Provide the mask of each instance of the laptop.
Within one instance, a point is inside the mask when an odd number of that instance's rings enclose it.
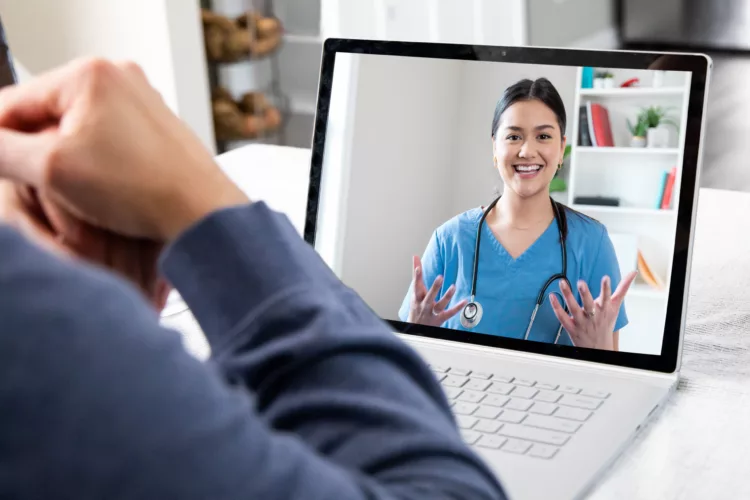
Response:
[[[465,440],[492,468],[512,499],[568,499],[584,497],[648,420],[656,415],[679,382],[707,92],[712,63],[706,55],[330,39],[324,43],[304,236],[346,285],[356,291],[381,318],[428,362],[444,389]],[[574,284],[583,278],[594,293],[605,274],[617,285],[633,270],[639,273],[594,343],[562,327],[548,297],[556,292],[564,304],[557,274],[563,258],[558,216],[524,253],[513,258],[494,233],[492,210],[506,210],[502,197],[524,199],[523,189],[540,183],[567,219],[565,276]],[[587,320],[593,317],[579,294],[574,298]],[[439,275],[443,277],[432,297],[426,296]],[[524,164],[507,164],[516,157],[532,158]],[[547,133],[533,128],[548,118]]]

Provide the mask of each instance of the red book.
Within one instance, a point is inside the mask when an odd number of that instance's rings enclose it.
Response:
[[[675,180],[676,182],[676,167],[673,167],[668,177],[662,202],[661,209],[665,210],[670,208],[673,195]]]
[[[605,107],[597,103],[591,103],[592,123],[596,140],[596,145],[599,147],[613,147],[614,143],[608,111]]]

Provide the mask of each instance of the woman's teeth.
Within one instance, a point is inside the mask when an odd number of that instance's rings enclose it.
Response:
[[[543,165],[517,165],[513,168],[518,172],[535,172],[541,169]]]

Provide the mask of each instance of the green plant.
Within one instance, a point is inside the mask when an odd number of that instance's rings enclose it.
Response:
[[[642,112],[638,117],[634,125],[628,118],[627,121],[628,129],[633,137],[645,137],[649,126],[645,116]]]
[[[669,125],[679,129],[679,125],[676,120],[676,119],[669,115],[672,108],[663,108],[660,106],[651,106],[651,107],[643,109],[641,113],[649,128],[655,128],[662,124]]]
[[[610,78],[614,78],[614,74],[608,71],[602,70],[601,71],[597,71],[595,75],[596,78],[601,78],[605,79]]]
[[[558,170],[555,175],[550,184],[550,192],[563,192],[567,190],[567,185],[564,179],[559,177],[561,170]],[[564,151],[563,162],[564,164],[570,155],[572,149],[572,145],[567,145]]]

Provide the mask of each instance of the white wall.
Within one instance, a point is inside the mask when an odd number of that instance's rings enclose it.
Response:
[[[492,199],[495,189],[501,189],[502,183],[499,175],[493,164],[492,157],[491,126],[496,103],[506,88],[521,79],[547,77],[555,86],[563,99],[568,117],[568,125],[566,133],[570,139],[572,128],[572,116],[575,101],[577,68],[573,67],[514,64],[500,64],[489,62],[465,62],[462,70],[460,115],[457,140],[457,148],[454,154],[453,163],[459,171],[454,174],[456,181],[453,189],[452,208],[457,213],[488,203]]]
[[[37,75],[79,57],[90,56],[133,60],[143,67],[150,81],[163,96],[168,105],[190,125],[208,147],[213,148],[213,133],[198,1],[191,0],[139,0],[119,1],[85,0],[0,0],[0,15],[7,31],[8,41],[15,56],[31,74]]]
[[[411,258],[414,253],[421,255],[433,230],[450,216],[450,207],[439,202],[448,198],[452,184],[450,173],[453,143],[459,103],[460,62],[404,58],[387,58],[365,55],[360,57],[356,97],[356,109],[352,133],[349,186],[341,278],[348,285],[358,291],[374,310],[385,317],[395,318],[411,278]]]

